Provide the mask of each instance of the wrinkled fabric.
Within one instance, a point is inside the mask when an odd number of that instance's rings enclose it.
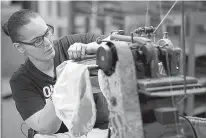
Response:
[[[94,100],[93,96],[91,83],[88,69],[86,65],[80,64],[74,62],[69,60],[64,62],[60,65],[57,68],[57,81],[54,87],[54,92],[52,96],[52,98],[55,108],[56,113],[60,120],[62,120],[67,127],[72,136],[79,137],[85,135],[90,131],[92,130],[96,120],[96,109]]]
[[[69,132],[64,133],[60,133],[51,135],[39,134],[34,135],[34,138],[108,138],[108,129],[103,130],[97,129],[93,129],[86,135],[88,136],[84,135],[80,137],[76,137],[72,136]]]

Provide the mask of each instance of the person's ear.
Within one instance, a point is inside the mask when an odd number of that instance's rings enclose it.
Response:
[[[25,51],[24,47],[20,44],[18,43],[13,43],[13,45],[20,53],[24,53]]]

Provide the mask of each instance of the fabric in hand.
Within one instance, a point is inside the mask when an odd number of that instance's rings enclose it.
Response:
[[[62,120],[67,127],[72,136],[79,137],[85,135],[90,131],[92,130],[96,120],[96,109],[92,91],[90,79],[89,72],[86,65],[79,64],[70,60],[62,63],[63,65],[58,66],[57,69],[57,81],[54,87],[54,92],[52,96],[53,101],[55,108],[56,113],[58,117]]]

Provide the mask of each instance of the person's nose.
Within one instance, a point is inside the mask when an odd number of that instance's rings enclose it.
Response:
[[[50,46],[52,44],[52,40],[50,38],[44,37],[44,46]]]

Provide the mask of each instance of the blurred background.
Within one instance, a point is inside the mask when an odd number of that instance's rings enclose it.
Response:
[[[89,32],[97,34],[110,34],[111,31],[116,30],[124,30],[126,35],[130,35],[130,32],[139,27],[150,26],[157,27],[171,7],[174,1],[12,1],[8,0],[6,1],[1,1],[1,25],[8,21],[9,17],[16,11],[20,9],[31,9],[39,13],[45,20],[49,24],[53,25],[55,29],[54,38],[58,39],[63,36],[76,33],[85,33]],[[206,10],[206,1],[185,1],[184,6],[185,14],[184,19],[185,33],[186,61],[187,75],[198,77],[199,82],[206,86]],[[24,59],[22,55],[18,53],[16,49],[12,45],[11,40],[1,31],[1,49],[2,85],[2,129],[2,138],[10,138],[14,136],[17,138],[24,137],[20,129],[22,122],[23,122],[16,110],[14,102],[11,96],[11,91],[8,82],[13,72],[17,70],[20,64],[24,63]],[[172,42],[176,46],[182,47],[181,42],[182,39],[181,32],[182,21],[181,2],[177,2],[176,4],[162,24],[159,28],[156,34],[156,41],[163,37],[163,32],[167,31]],[[195,107],[191,114],[194,116],[202,115],[206,112],[205,101],[205,96],[200,95],[193,97],[197,100],[194,100]],[[23,131],[27,134],[27,126],[23,125]],[[204,97],[202,99],[198,97]]]

